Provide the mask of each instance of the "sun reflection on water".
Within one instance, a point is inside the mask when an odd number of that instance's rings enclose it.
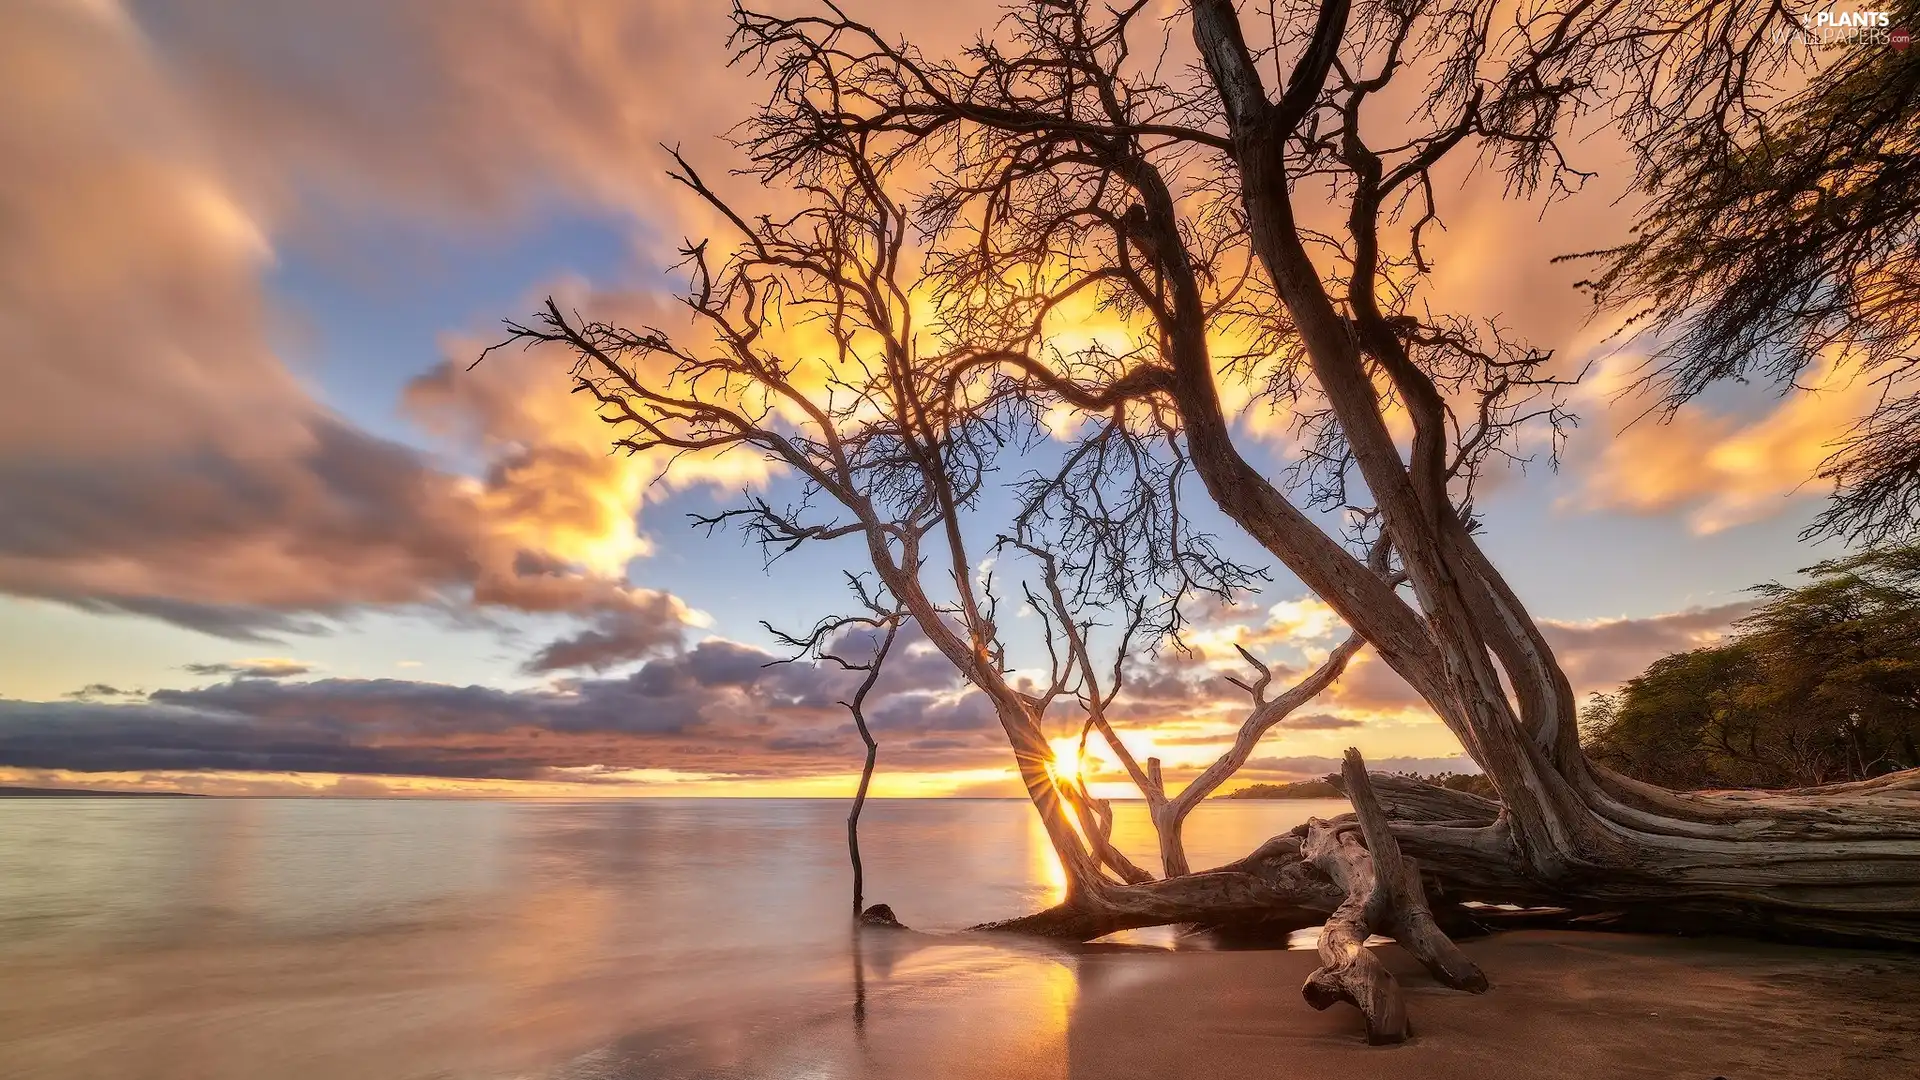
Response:
[[[1029,814],[1027,821],[1027,846],[1033,879],[1043,884],[1045,889],[1040,902],[1045,905],[1058,904],[1066,899],[1067,881],[1064,868],[1048,837],[1044,826],[1036,815]]]

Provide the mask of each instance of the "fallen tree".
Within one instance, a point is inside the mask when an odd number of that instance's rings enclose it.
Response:
[[[1638,910],[1647,918],[1739,930],[1920,943],[1920,807],[1910,775],[1863,787],[1741,797],[1668,791],[1612,773],[1581,754],[1572,686],[1524,604],[1478,544],[1472,485],[1484,462],[1510,456],[1530,425],[1551,439],[1561,421],[1550,354],[1518,345],[1490,323],[1416,313],[1430,260],[1421,237],[1441,213],[1434,170],[1455,157],[1493,162],[1523,192],[1541,188],[1572,197],[1579,178],[1558,145],[1571,118],[1611,94],[1630,128],[1704,123],[1751,105],[1745,96],[1691,94],[1686,81],[1772,70],[1793,47],[1766,37],[1781,12],[1720,3],[1709,20],[1689,7],[1544,4],[1512,32],[1495,32],[1486,4],[1324,0],[1255,46],[1230,0],[1194,0],[1183,17],[1201,76],[1176,84],[1132,58],[1178,41],[1138,48],[1140,5],[1111,10],[1075,0],[1038,0],[1010,8],[1006,24],[954,59],[935,59],[833,9],[796,19],[740,12],[735,42],[771,73],[777,87],[747,142],[761,176],[807,178],[825,156],[859,155],[883,172],[904,163],[933,174],[915,217],[930,243],[929,274],[957,343],[951,395],[974,393],[971,376],[1096,417],[1137,407],[1172,414],[1193,468],[1220,509],[1333,608],[1430,705],[1495,784],[1501,810],[1492,822],[1395,821],[1394,838],[1452,896]],[[1221,402],[1221,371],[1237,371],[1294,413],[1310,453],[1293,489],[1358,521],[1392,548],[1397,573],[1378,574],[1242,454]],[[1083,293],[1140,327],[1132,350],[1050,347],[1059,307]],[[1246,901],[1172,880],[1098,898],[1097,907],[1123,920],[1181,906],[1189,919]],[[1375,133],[1384,90],[1426,76],[1429,86],[1408,124]],[[1260,65],[1285,59],[1285,79],[1270,93]],[[1215,344],[1231,335],[1244,347],[1222,357]],[[1404,449],[1391,422],[1411,430]]]
[[[1389,821],[1370,784],[1360,752],[1349,749],[1343,767],[1342,778],[1355,810],[1355,825],[1348,828],[1315,819],[1309,821],[1302,855],[1343,887],[1348,895],[1320,935],[1319,950],[1324,966],[1311,975],[1303,991],[1309,1003],[1320,1010],[1342,1000],[1356,1005],[1367,1019],[1370,1042],[1401,1042],[1407,1034],[1405,1011],[1394,979],[1364,947],[1369,936],[1375,932],[1394,938],[1445,986],[1477,993],[1488,989],[1486,977],[1437,925],[1429,908],[1417,865],[1402,856]]]
[[[990,704],[1067,881],[1058,906],[978,928],[1080,939],[1158,924],[1328,926],[1310,1001],[1354,1000],[1380,1039],[1405,1030],[1392,995],[1359,943],[1385,928],[1452,985],[1482,985],[1438,927],[1467,903],[1552,904],[1573,916],[1626,909],[1649,924],[1920,943],[1920,774],[1780,793],[1672,793],[1604,770],[1580,752],[1572,687],[1537,624],[1478,544],[1473,485],[1489,464],[1518,457],[1523,432],[1555,439],[1565,421],[1549,354],[1517,345],[1493,324],[1415,313],[1429,263],[1420,236],[1438,216],[1433,169],[1461,149],[1504,163],[1523,187],[1570,176],[1554,142],[1631,16],[1652,20],[1634,47],[1695,48],[1689,19],[1578,3],[1544,9],[1529,31],[1493,41],[1484,5],[1326,0],[1255,49],[1228,0],[1195,0],[1186,16],[1202,78],[1173,86],[1132,62],[1140,3],[1112,12],[1075,0],[1034,0],[957,61],[933,61],[837,11],[794,19],[736,12],[736,45],[768,71],[776,89],[746,138],[756,180],[797,190],[805,207],[783,217],[740,214],[676,154],[677,176],[727,224],[726,249],[688,243],[690,329],[631,329],[547,306],[532,323],[510,323],[510,343],[558,346],[626,450],[756,453],[798,478],[803,494],[784,509],[758,499],[709,521],[743,526],[770,554],[843,538],[860,546],[881,608],[902,613]],[[1342,775],[1357,818],[1309,824],[1224,867],[1188,873],[1177,825],[1220,774],[1172,794],[1101,716],[1132,641],[1159,643],[1179,633],[1183,603],[1199,593],[1230,598],[1250,576],[1195,535],[1179,499],[1191,475],[1223,513],[1335,610],[1356,636],[1295,689],[1311,698],[1364,641],[1426,701],[1490,777],[1499,801],[1365,773],[1356,754]],[[1028,683],[1009,666],[995,581],[972,555],[999,457],[1035,437],[1062,408],[1081,424],[1054,479],[1028,486],[1015,543],[1050,594],[1024,593],[1066,642]],[[1156,879],[1111,850],[1109,810],[1060,775],[1042,724],[1061,695],[1074,697],[1154,807],[1166,876]],[[1221,399],[1234,378],[1293,414],[1307,454],[1278,484],[1242,454]],[[1369,102],[1409,69],[1439,80],[1416,117],[1432,126],[1368,141]],[[1130,330],[1132,348],[1056,346],[1057,318],[1078,296]],[[1084,634],[1103,610],[1127,615],[1111,684],[1095,679]],[[1222,772],[1303,696],[1264,697],[1264,682]],[[1302,185],[1331,200],[1337,237],[1295,216]],[[1292,57],[1277,99],[1253,61]],[[1352,535],[1327,530],[1313,509],[1341,510]],[[798,323],[820,331],[811,347],[782,336]],[[926,189],[912,201],[889,188],[917,178]],[[1408,42],[1438,43],[1414,62]]]

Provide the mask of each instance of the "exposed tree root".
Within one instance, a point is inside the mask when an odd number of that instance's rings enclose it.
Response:
[[[1309,823],[1305,855],[1344,888],[1348,895],[1322,928],[1318,947],[1322,966],[1311,974],[1302,988],[1302,995],[1310,1006],[1322,1011],[1343,1000],[1359,1008],[1365,1019],[1368,1042],[1376,1044],[1402,1042],[1409,1032],[1404,1002],[1395,978],[1365,945],[1377,922],[1385,924],[1390,895],[1374,872],[1373,861],[1351,829],[1313,818]]]
[[[1906,883],[1915,809],[1920,807],[1920,774],[1903,774],[1860,784],[1777,793],[1675,794],[1606,775],[1617,819],[1638,825],[1634,863],[1567,862],[1553,875],[1540,874],[1523,855],[1500,802],[1395,776],[1368,776],[1357,752],[1350,752],[1340,778],[1356,814],[1308,824],[1271,840],[1242,860],[1206,872],[1131,884],[1088,880],[1061,904],[1037,913],[971,928],[1082,941],[1131,928],[1175,924],[1272,935],[1322,923],[1321,967],[1302,992],[1319,1009],[1344,1000],[1363,1011],[1371,1042],[1396,1042],[1407,1034],[1406,1012],[1393,978],[1363,946],[1371,933],[1389,936],[1424,964],[1441,984],[1475,993],[1487,989],[1486,976],[1459,950],[1440,922],[1462,933],[1509,925],[1675,932],[1731,932],[1808,941],[1896,944],[1920,943],[1920,891]],[[1885,831],[1864,835],[1860,823],[1870,820]]]
[[[1594,829],[1547,850],[1531,849],[1503,814],[1492,822],[1397,819],[1392,832],[1451,898],[1564,906],[1583,912],[1618,910],[1636,925],[1802,939],[1920,945],[1920,796],[1913,791],[1914,777],[1892,776],[1863,789],[1777,793],[1678,794],[1601,772],[1584,794]],[[1405,800],[1431,808],[1446,800],[1463,812],[1470,806],[1458,797],[1382,792],[1389,807]]]
[[[1127,929],[1183,923],[1235,924],[1256,922],[1269,927],[1305,928],[1322,922],[1344,899],[1338,887],[1303,860],[1298,836],[1276,836],[1246,858],[1211,871],[1123,886],[1097,881],[1056,906],[1026,916],[974,926],[972,930],[1031,934],[1073,940],[1086,940]]]
[[[1595,920],[1647,930],[1732,932],[1762,936],[1904,945],[1920,944],[1920,882],[1913,823],[1920,808],[1920,775],[1901,774],[1845,789],[1679,796],[1655,789],[1667,805],[1685,805],[1689,816],[1658,817],[1616,799],[1617,815],[1641,825],[1633,834],[1616,821],[1615,830],[1630,840],[1639,862],[1567,861],[1552,876],[1530,870],[1498,802],[1384,774],[1367,778],[1399,849],[1416,859],[1425,892],[1457,919],[1461,902],[1564,908],[1566,920]],[[1302,856],[1305,828],[1274,838],[1241,861],[1201,873],[1137,884],[1095,882],[1053,909],[978,928],[1083,939],[1130,928],[1179,923],[1232,926],[1267,920],[1310,925],[1342,904],[1347,893]],[[1466,916],[1495,925],[1509,920],[1484,909]],[[1631,781],[1608,776],[1625,794],[1635,793]],[[1358,819],[1341,817],[1327,824],[1352,829]],[[1529,922],[1551,917],[1538,911],[1515,917]],[[1861,834],[1865,822],[1882,831]]]
[[[1364,946],[1375,931],[1395,938],[1445,985],[1474,992],[1486,990],[1486,978],[1434,922],[1416,864],[1402,855],[1357,751],[1350,750],[1344,770],[1357,815],[1331,822],[1314,819],[1293,834],[1273,838],[1246,858],[1213,871],[1122,885],[1101,878],[1085,882],[1061,904],[1030,915],[976,926],[971,930],[1026,934],[1085,941],[1125,929],[1180,923],[1225,927],[1258,926],[1270,933],[1324,923],[1320,947],[1323,965],[1302,989],[1309,1003],[1320,1009],[1345,1000],[1361,1008],[1371,1042],[1397,1042],[1407,1037],[1406,1013],[1394,978]],[[1394,784],[1411,801],[1427,800],[1448,813],[1468,807]]]
[[[969,928],[1082,942],[1127,929],[1178,924],[1268,938],[1321,923],[1321,966],[1307,981],[1302,994],[1316,1009],[1347,1001],[1362,1011],[1371,1043],[1406,1039],[1410,1027],[1399,986],[1364,944],[1374,933],[1392,938],[1446,986],[1477,993],[1488,980],[1448,935],[1508,925],[1679,932],[1731,932],[1814,941],[1920,944],[1920,882],[1908,881],[1920,868],[1912,853],[1920,841],[1920,773],[1832,787],[1772,793],[1677,794],[1601,772],[1593,776],[1593,804],[1618,843],[1553,861],[1525,849],[1503,803],[1401,777],[1368,775],[1358,752],[1350,750],[1338,780],[1356,811],[1332,820],[1315,819],[1233,863],[1203,872],[1151,880],[1121,857],[1098,857],[1067,845],[1068,898],[1040,912]],[[1111,848],[1107,808],[1091,801],[1075,808],[1095,852]],[[870,909],[863,922],[894,926],[890,911]]]
[[[1787,791],[1673,793],[1595,767],[1578,793],[1599,837],[1567,834],[1553,850],[1528,850],[1497,802],[1399,777],[1370,777],[1397,840],[1448,900],[1564,907],[1579,919],[1608,914],[1611,924],[1651,930],[1734,933],[1796,940],[1920,946],[1920,769],[1866,781]]]
[[[1444,985],[1477,993],[1488,989],[1485,977],[1433,921],[1414,863],[1402,856],[1380,804],[1370,786],[1359,751],[1349,749],[1342,772],[1357,821],[1336,823],[1313,819],[1308,824],[1303,856],[1345,889],[1346,897],[1322,930],[1319,947],[1323,966],[1311,975],[1302,989],[1306,1001],[1316,1009],[1325,1009],[1342,1000],[1357,1006],[1365,1016],[1369,1043],[1403,1042],[1409,1032],[1404,1002],[1395,978],[1364,945],[1374,932],[1393,937]]]
[[[896,929],[907,929],[899,920],[890,906],[884,903],[877,903],[867,908],[860,913],[858,920],[860,925]]]

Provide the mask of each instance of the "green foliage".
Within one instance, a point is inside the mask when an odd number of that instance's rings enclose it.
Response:
[[[1581,717],[1584,745],[1595,760],[1634,777],[1672,788],[1795,787],[1866,778],[1898,769],[1920,767],[1920,556],[1920,544],[1875,550],[1811,567],[1811,582],[1796,588],[1771,583],[1755,589],[1765,600],[1722,645],[1664,657],[1614,695],[1595,695]]]
[[[1228,799],[1335,799],[1344,797],[1337,787],[1325,779],[1277,783],[1252,783],[1220,797]]]

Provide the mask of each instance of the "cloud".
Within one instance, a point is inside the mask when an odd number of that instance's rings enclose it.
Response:
[[[324,406],[272,346],[277,320],[260,283],[294,214],[286,199],[296,166],[317,191],[352,172],[362,194],[435,203],[461,183],[457,158],[422,172],[435,140],[408,137],[404,124],[434,124],[433,104],[472,85],[388,96],[385,79],[442,79],[465,58],[435,54],[440,33],[462,34],[468,18],[432,20],[424,8],[334,7],[298,50],[269,24],[310,22],[304,5],[178,6],[147,27],[114,4],[28,4],[0,39],[0,143],[11,150],[0,180],[0,218],[12,223],[0,252],[0,322],[12,379],[0,402],[0,592],[157,619],[224,638],[258,641],[321,630],[370,607],[575,614],[587,624],[540,653],[539,668],[604,667],[673,648],[693,614],[667,594],[628,586],[625,561],[645,549],[634,522],[643,477],[609,472],[605,450],[562,439],[492,437],[480,478],[449,472],[422,450],[371,434]],[[483,205],[507,183],[504,165],[466,194]],[[534,19],[532,8],[498,7],[494,31]],[[547,25],[538,48],[559,48],[568,33]]]
[[[671,648],[680,642],[683,626],[689,621],[686,607],[676,598],[658,591],[639,594],[625,604],[598,612],[591,627],[549,643],[524,664],[524,671],[542,673],[582,668],[601,671]]]
[[[640,4],[609,0],[470,0],[452,5],[424,0],[345,0],[318,6],[290,0],[262,0],[237,7],[217,0],[175,0],[144,29],[178,67],[175,90],[229,142],[234,166],[282,202],[319,190],[339,199],[456,221],[524,215],[557,196],[655,217],[677,196],[662,174],[661,143],[688,141],[722,132],[744,117],[752,75],[726,65],[727,6],[677,0]]]
[[[1578,696],[1610,689],[1644,671],[1652,662],[1668,654],[1696,649],[1717,641],[1730,631],[1734,622],[1752,610],[1753,603],[1743,601],[1647,616],[1578,621],[1539,619],[1538,624]],[[1426,703],[1370,649],[1356,655],[1339,682],[1330,690],[1328,698],[1340,707],[1366,712],[1427,711]]]
[[[550,688],[517,691],[396,679],[324,679],[301,681],[245,676],[199,688],[162,690],[122,703],[0,701],[0,767],[85,773],[236,771],[582,782],[638,770],[741,777],[784,777],[844,773],[858,760],[859,743],[843,705],[857,676],[828,664],[776,663],[780,656],[740,643],[711,638],[673,656],[656,657],[623,677],[571,679]],[[902,771],[1005,767],[1005,743],[978,694],[903,689],[883,675],[873,712],[891,770]]]
[[[1277,602],[1264,609],[1248,604],[1205,603],[1189,614],[1194,625],[1183,637],[1197,658],[1224,673],[1245,676],[1249,670],[1238,650],[1244,649],[1272,667],[1275,680],[1283,680],[1303,669],[1298,663],[1274,662],[1275,653],[1309,664],[1323,658],[1337,638],[1347,629],[1332,608],[1317,596],[1309,595]]]
[[[1362,710],[1383,711],[1427,708],[1424,700],[1370,648],[1355,655],[1340,679],[1330,691],[1329,696],[1333,702],[1343,706]]]
[[[1650,617],[1606,619],[1577,622],[1541,620],[1541,630],[1558,657],[1578,696],[1611,688],[1642,673],[1653,661],[1670,654],[1700,648],[1722,639],[1732,628],[1732,624],[1753,610],[1753,602],[1743,601],[1708,607],[1698,607]]]
[[[1561,505],[1583,510],[1616,510],[1639,514],[1682,513],[1694,534],[1710,534],[1773,517],[1792,508],[1796,498],[1821,494],[1820,485],[1810,482],[1833,449],[1833,440],[1871,409],[1878,387],[1829,354],[1786,396],[1776,398],[1756,414],[1713,410],[1701,404],[1689,405],[1667,423],[1650,416],[1619,432],[1583,465],[1579,490],[1563,499]],[[1619,356],[1585,396],[1591,399],[1619,387],[1631,358]]]
[[[1266,635],[1279,640],[1293,640],[1322,641],[1333,637],[1344,625],[1330,606],[1318,597],[1308,596],[1303,598],[1278,602],[1269,608],[1266,623],[1262,628]]]
[[[568,391],[553,355],[501,357],[465,371],[483,339],[449,333],[440,364],[407,386],[403,411],[447,456],[376,435],[329,407],[278,348],[288,321],[262,285],[286,251],[330,252],[329,223],[399,220],[506,228],[563,204],[630,218],[641,264],[709,219],[660,176],[660,142],[703,140],[744,116],[765,85],[723,63],[726,5],[595,0],[346,0],[331,4],[178,0],[131,9],[107,2],[25,5],[0,36],[0,221],[0,352],[11,378],[0,404],[0,592],[144,617],[243,642],[322,631],[367,609],[428,608],[463,620],[505,613],[553,614],[568,624],[526,660],[531,673],[636,671],[521,693],[390,680],[329,680],[169,691],[135,703],[6,703],[11,745],[70,760],[334,760],[342,766],[504,774],[656,763],[675,768],[792,770],[829,767],[845,730],[843,683],[738,646],[705,642],[677,653],[703,619],[670,593],[632,587],[627,564],[648,551],[640,526],[661,462],[609,454],[607,428]],[[1563,323],[1580,308],[1574,292],[1535,270],[1566,239],[1490,187],[1472,192],[1434,248],[1473,311],[1515,308]],[[874,714],[912,767],[1003,765],[1005,750],[979,695],[959,692],[945,658],[911,639],[894,655]],[[1784,421],[1741,444],[1732,432],[1671,465],[1719,461],[1718,486],[1636,496],[1638,449],[1602,460],[1600,488],[1650,512],[1697,505],[1726,520],[1765,503],[1765,455],[1806,442],[1801,426]],[[1225,618],[1205,657],[1241,669],[1231,644],[1302,652],[1274,665],[1277,680],[1337,631],[1324,606],[1308,598]],[[1207,663],[1168,659],[1135,680],[1119,709],[1146,724],[1244,709]],[[1363,652],[1331,700],[1344,713],[1419,707],[1385,666]],[[661,323],[671,308],[646,291],[602,292],[566,281],[522,283],[631,323]],[[889,12],[885,21],[940,49],[976,27],[978,8],[950,5]],[[768,482],[763,464],[737,456],[682,463],[681,481],[734,487]],[[1613,671],[1580,653],[1593,628],[1563,628],[1583,680]],[[695,157],[724,160],[724,146],[701,141]],[[98,685],[91,697],[140,697]],[[1512,259],[1515,239],[1539,250]]]
[[[201,665],[208,670],[231,668],[234,678],[208,686],[137,694],[102,686],[65,703],[0,702],[0,767],[86,774],[233,772],[405,777],[498,782],[630,783],[638,775],[778,780],[845,774],[857,760],[858,742],[843,705],[858,675],[827,665],[799,662],[748,644],[712,637],[674,654],[655,656],[622,676],[561,678],[548,688],[518,691],[395,679],[285,679],[246,676],[262,662]],[[989,703],[909,629],[897,646],[867,711],[889,774],[982,772],[982,779],[1010,765],[1005,740]],[[1351,738],[1386,740],[1368,755],[1376,768],[1420,772],[1470,771],[1464,758],[1430,752],[1451,744],[1416,701],[1388,697],[1366,683],[1282,724],[1274,737],[1302,750],[1323,750]],[[1206,664],[1187,664],[1156,683],[1152,700],[1132,702],[1117,717],[1122,733],[1142,755],[1160,754],[1176,782],[1224,745],[1246,710],[1242,695],[1222,689]],[[1711,641],[1748,608],[1736,603],[1645,618],[1543,625],[1580,691],[1636,674],[1655,656]],[[1295,779],[1336,770],[1337,757],[1310,753],[1256,758],[1243,779]],[[844,633],[835,646],[854,659],[872,647],[862,631]],[[1096,773],[1105,751],[1095,742]]]
[[[184,665],[184,669],[190,673],[203,676],[226,676],[238,678],[258,678],[273,679],[288,678],[312,673],[315,669],[312,664],[285,658],[260,658],[235,662],[191,663]]]
[[[135,698],[144,696],[144,692],[136,690],[124,690],[107,683],[95,682],[87,685],[78,690],[72,691],[64,695],[68,699],[87,702],[110,698]]]
[[[969,689],[959,694],[939,695],[920,692],[896,695],[869,710],[869,726],[877,732],[959,732],[990,733],[998,742],[1001,730],[991,704],[978,690]]]
[[[1284,723],[1285,727],[1293,729],[1318,730],[1330,730],[1365,726],[1363,720],[1327,713],[1314,713],[1290,717]]]

